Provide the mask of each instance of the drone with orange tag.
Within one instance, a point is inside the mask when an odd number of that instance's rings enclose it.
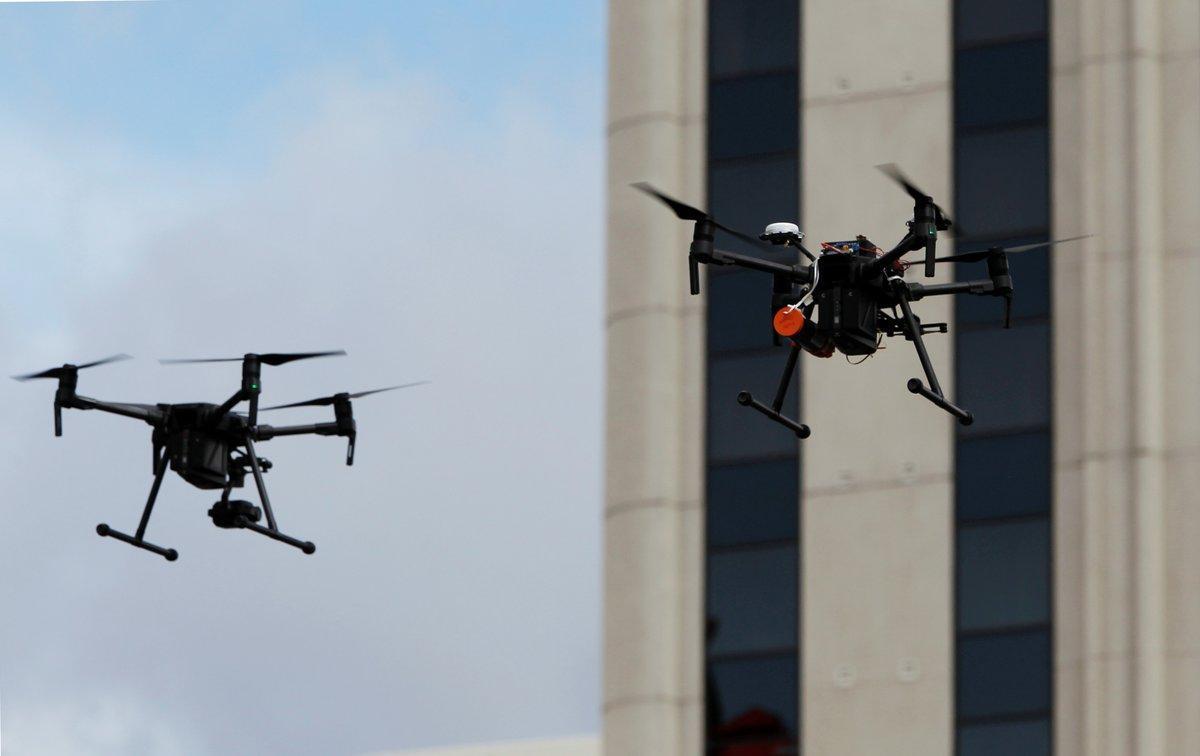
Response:
[[[1003,298],[1005,328],[1009,328],[1014,290],[1007,255],[1044,248],[1085,236],[1005,248],[998,247],[940,257],[935,253],[938,234],[955,228],[949,215],[892,164],[877,167],[901,186],[913,201],[913,214],[903,238],[887,252],[860,235],[854,240],[822,243],[817,256],[804,247],[803,234],[794,223],[772,223],[756,238],[722,224],[706,212],[677,200],[642,182],[633,186],[666,204],[678,218],[695,223],[688,257],[691,295],[700,293],[699,264],[740,267],[772,274],[773,328],[776,340],[787,339],[790,349],[774,399],[769,406],[746,391],[739,392],[736,400],[793,431],[800,439],[810,436],[810,427],[780,413],[801,351],[824,359],[837,353],[865,359],[880,349],[883,337],[903,336],[914,345],[927,382],[914,377],[907,382],[909,392],[921,395],[968,426],[975,420],[971,412],[951,402],[942,390],[924,342],[924,334],[948,332],[946,323],[923,323],[913,312],[912,303],[930,296],[965,294]],[[911,263],[903,257],[913,251],[923,251],[924,276],[933,277],[937,263],[987,262],[988,278],[932,284],[904,280]],[[713,241],[718,230],[773,253],[774,259],[716,249]],[[807,260],[791,264],[777,260],[779,248],[792,248]]]

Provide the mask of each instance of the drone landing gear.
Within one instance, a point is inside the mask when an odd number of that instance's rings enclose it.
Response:
[[[297,548],[309,555],[315,553],[316,547],[311,541],[302,541],[282,533],[278,529],[262,475],[262,469],[258,460],[252,438],[247,433],[246,444],[249,461],[267,523],[266,527],[258,524],[259,510],[246,502],[228,500],[229,488],[225,490],[221,501],[210,510],[209,515],[219,527],[234,527],[247,529]]]
[[[156,460],[154,481],[135,535],[133,536],[114,530],[104,523],[98,524],[96,528],[96,533],[102,537],[111,537],[137,547],[157,554],[170,561],[175,561],[178,557],[178,552],[172,548],[165,548],[148,542],[143,539],[167,466],[167,454],[164,450]]]
[[[801,347],[793,341],[787,360],[772,406],[768,406],[755,399],[749,391],[742,391],[737,396],[738,403],[752,408],[774,421],[790,429],[801,439],[807,439],[811,434],[811,430],[807,425],[787,417],[780,412],[798,360]]]
[[[912,312],[907,292],[905,290],[899,298],[899,302],[904,318],[905,336],[913,342],[930,387],[928,389],[919,378],[911,378],[907,383],[908,390],[915,394],[919,394],[957,418],[961,425],[971,425],[974,419],[972,413],[948,401],[944,395],[923,341],[923,328]]]

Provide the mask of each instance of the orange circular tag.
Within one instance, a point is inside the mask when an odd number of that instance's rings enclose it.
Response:
[[[777,311],[773,319],[773,326],[776,333],[784,337],[792,337],[798,334],[802,329],[806,321],[804,314],[798,307],[794,309],[790,307],[784,307]]]

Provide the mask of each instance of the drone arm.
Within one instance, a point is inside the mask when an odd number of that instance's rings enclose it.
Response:
[[[910,292],[909,300],[916,301],[928,296],[967,294],[978,295],[999,295],[994,282],[988,278],[976,280],[926,285],[915,282],[907,284]]]
[[[353,464],[356,439],[356,427],[352,417],[344,416],[338,421],[332,422],[280,427],[264,426],[256,426],[253,437],[257,440],[267,440],[275,437],[297,435],[344,436],[348,439],[346,462],[347,466]]]
[[[240,402],[249,398],[246,391],[240,389],[232,395],[232,396],[218,407],[214,412],[213,417],[214,421],[222,417],[231,411]]]
[[[142,420],[152,425],[158,425],[165,417],[165,412],[157,406],[141,404],[107,402],[80,395],[73,395],[68,402],[64,402],[61,406],[73,409],[86,410],[97,410],[121,416]]]
[[[924,243],[920,237],[910,231],[896,246],[875,260],[870,269],[870,274],[874,274],[888,269],[907,252],[924,247]]]
[[[713,249],[710,264],[723,265],[734,265],[764,272],[791,277],[795,280],[802,283],[811,280],[811,266],[800,267],[743,254]]]
[[[339,435],[339,425],[335,422],[276,427],[265,425],[260,425],[255,428],[254,435],[255,440],[267,440],[281,436],[308,435],[334,436]]]
[[[1011,280],[1007,275],[1007,268],[1004,277],[995,279],[979,279],[971,281],[957,282],[924,286],[918,283],[909,284],[912,301],[928,296],[966,294],[984,296],[992,296],[1003,297],[1005,301],[1004,314],[1004,328],[1011,328],[1011,318],[1013,290]]]

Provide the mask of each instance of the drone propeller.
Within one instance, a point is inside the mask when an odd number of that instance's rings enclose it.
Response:
[[[902,187],[915,202],[928,203],[936,209],[939,221],[944,221],[944,224],[939,224],[939,230],[947,230],[955,226],[949,214],[940,206],[933,202],[931,196],[927,194],[909,180],[896,164],[889,163],[875,166],[882,172]],[[959,229],[958,234],[962,236],[963,230]],[[942,225],[947,226],[942,229]]]
[[[349,400],[356,399],[374,394],[421,385],[429,383],[429,380],[410,383],[349,394],[338,394],[297,402],[263,408],[263,411],[305,406],[325,406],[334,405],[340,397]]]
[[[93,362],[77,365],[65,364],[61,366],[34,373],[12,376],[13,380],[24,381],[36,379],[58,379],[69,373],[82,369],[99,366],[110,363],[132,359],[130,355],[124,354],[117,354]]]
[[[646,182],[637,182],[631,186],[653,197],[669,207],[680,220],[694,221],[697,225],[693,243],[693,249],[689,254],[690,291],[694,295],[699,293],[699,281],[698,262],[710,262],[712,248],[711,229],[705,232],[701,224],[709,224],[724,231],[754,247],[759,248],[775,253],[777,250],[760,239],[732,228],[719,222],[710,214],[667,195]],[[696,245],[702,241],[705,249],[700,252],[696,252]]]
[[[411,387],[428,383],[428,380],[354,393],[343,393],[287,404],[264,408],[268,410],[308,406],[327,406],[332,405],[334,409],[337,435],[347,437],[347,444],[346,465],[352,465],[354,461],[357,433],[351,404],[351,400],[382,392]]]
[[[62,435],[62,408],[68,405],[75,395],[78,370],[130,359],[128,354],[117,354],[95,361],[78,365],[68,364],[38,372],[22,375],[12,376],[16,381],[27,381],[37,379],[55,379],[59,380],[53,406],[54,416],[54,429],[56,438]]]
[[[1004,248],[994,247],[983,250],[963,253],[937,258],[936,262],[976,262],[985,260],[992,255],[1025,252],[1045,248],[1064,243],[1089,238],[1093,235],[1089,234],[1036,243]]]
[[[1013,294],[1012,281],[1008,263],[1008,254],[1026,252],[1050,247],[1059,244],[1088,238],[1092,235],[1083,235],[1004,248],[996,247],[937,258],[936,262],[987,262],[989,276],[994,286],[993,294],[1004,298],[1004,328],[1009,329],[1011,325]]]
[[[708,221],[718,228],[754,246],[775,252],[774,248],[766,244],[759,239],[718,222],[715,218],[706,212],[682,202],[663,193],[646,182],[638,182],[631,185],[635,188],[659,200],[672,209],[676,216],[682,220],[697,221]]]
[[[875,167],[901,186],[914,201],[914,218],[911,227],[911,233],[922,242],[925,250],[925,276],[934,276],[936,236],[936,231],[948,231],[956,227],[950,215],[927,194],[909,180],[896,164],[882,164]],[[961,236],[964,232],[960,227],[957,233]]]
[[[332,351],[300,353],[269,353],[253,355],[257,358],[259,363],[269,365],[276,366],[303,359],[331,356],[346,356],[345,350]],[[229,362],[243,362],[245,357],[237,357],[233,358],[183,358],[159,359],[160,364],[179,364]]]

